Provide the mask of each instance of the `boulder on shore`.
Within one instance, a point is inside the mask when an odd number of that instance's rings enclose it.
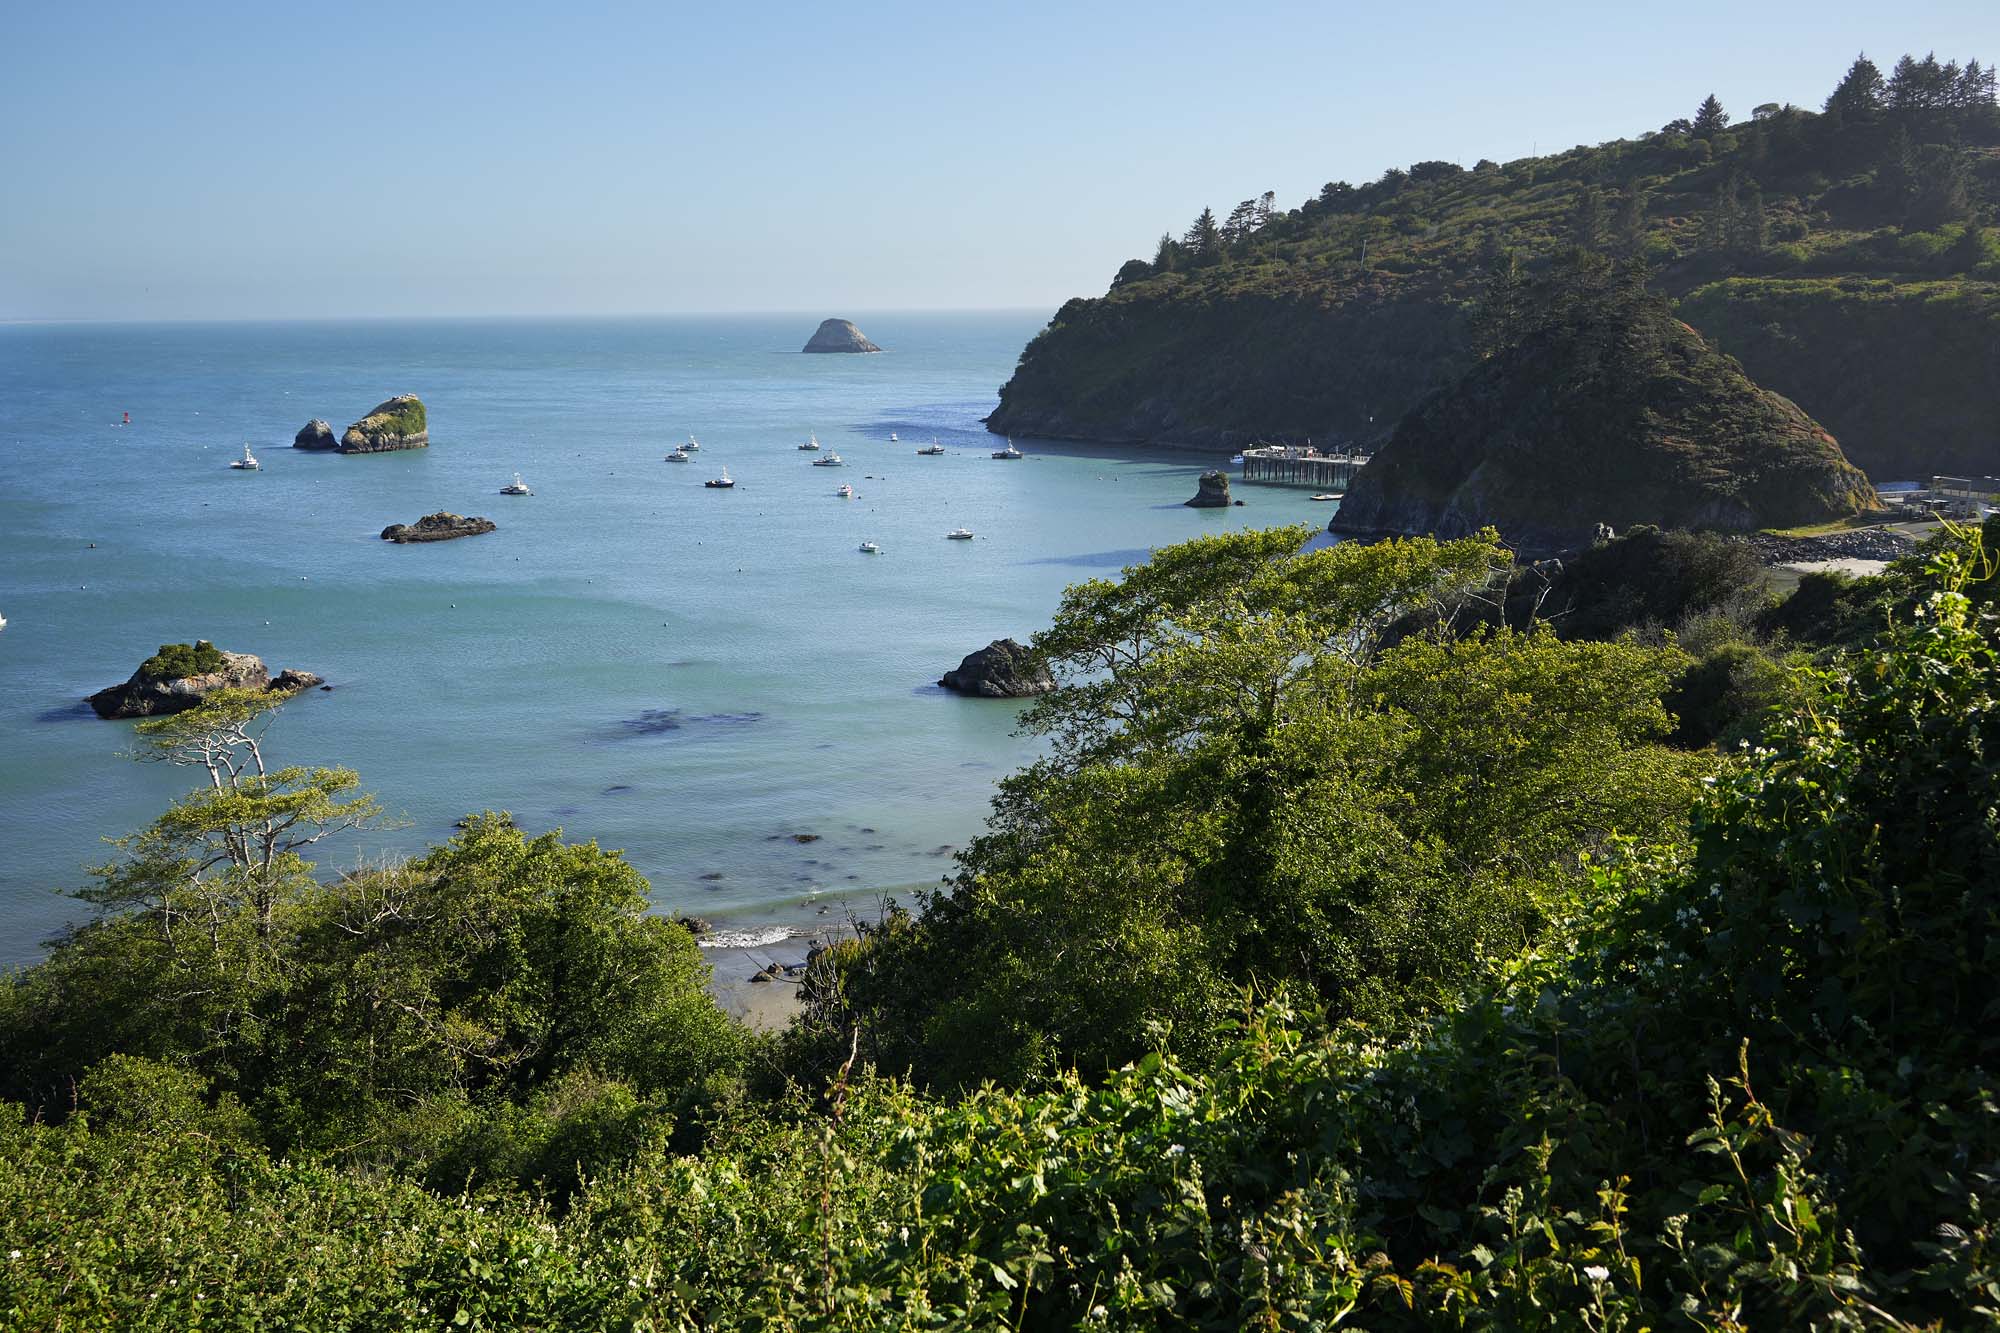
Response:
[[[391,524],[380,532],[381,539],[400,544],[440,541],[488,533],[495,530],[497,525],[488,518],[464,516],[445,511],[440,511],[421,518],[413,524]]]
[[[844,319],[828,318],[822,323],[802,350],[807,353],[866,353],[881,352],[881,348],[865,337],[853,323]]]
[[[329,423],[321,419],[314,419],[296,433],[293,445],[296,449],[316,451],[330,451],[339,449],[339,442],[333,432]]]
[[[969,696],[989,698],[1021,698],[1044,694],[1057,688],[1057,683],[1047,667],[1029,648],[1009,638],[994,641],[984,648],[967,655],[956,669],[947,672],[938,682],[940,686]]]
[[[174,714],[197,707],[209,695],[223,689],[258,690],[288,695],[321,682],[313,673],[287,670],[272,679],[262,659],[250,654],[219,652],[220,664],[211,670],[178,676],[147,675],[145,664],[125,682],[88,695],[88,702],[99,718],[118,719]]]
[[[423,403],[414,395],[399,395],[376,406],[367,416],[350,426],[341,439],[339,447],[341,453],[379,452],[419,448],[428,446],[427,412]]]
[[[1185,502],[1186,507],[1229,507],[1232,502],[1229,479],[1226,473],[1219,470],[1210,470],[1200,475],[1197,495]]]

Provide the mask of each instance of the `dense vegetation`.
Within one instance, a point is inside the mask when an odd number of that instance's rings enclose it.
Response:
[[[219,671],[224,663],[223,654],[208,640],[199,640],[192,645],[185,643],[161,644],[157,652],[140,665],[138,673],[141,678],[149,680],[172,680]]]
[[[1717,352],[1673,315],[1664,298],[1643,286],[1640,270],[1581,252],[1556,263],[1538,282],[1501,281],[1488,293],[1479,324],[1492,350],[1456,383],[1418,403],[1352,484],[1333,522],[1338,532],[1409,531],[1457,535],[1491,524],[1515,545],[1573,551],[1587,543],[1598,524],[1745,529],[1797,526],[1851,516],[1876,504],[1875,493],[1824,429],[1788,401],[1751,383],[1734,360]]]
[[[151,757],[192,766],[203,785],[129,840],[89,893],[108,910],[0,990],[0,1323],[33,1328],[1558,1328],[1962,1327],[2000,1318],[2000,1125],[1989,1071],[2000,1046],[2000,630],[1991,611],[2000,580],[1979,534],[1949,537],[1879,580],[1822,580],[1774,603],[1738,550],[1713,538],[1639,530],[1551,571],[1513,567],[1488,536],[1302,552],[1297,530],[1206,539],[1072,592],[1036,646],[1067,682],[1026,714],[1050,757],[1010,780],[953,893],[816,960],[809,1016],[773,1046],[734,1030],[707,999],[690,937],[645,911],[644,884],[618,856],[484,815],[416,861],[317,880],[303,853],[378,816],[346,770],[266,767],[269,697],[233,693],[138,729]],[[1742,753],[1695,749],[1668,708],[1727,653],[1759,660],[1779,684],[1721,710],[1759,740]],[[1828,637],[1866,645],[1854,655],[1800,655]]]
[[[1334,181],[1297,209],[1277,210],[1271,195],[1243,203],[1221,222],[1207,211],[1182,237],[1163,237],[1152,259],[1126,263],[1106,297],[1069,302],[1025,351],[990,425],[1016,433],[1240,445],[1259,438],[1379,441],[1426,392],[1453,381],[1484,352],[1478,311],[1494,282],[1536,272],[1573,247],[1643,263],[1686,319],[1764,385],[1791,398],[1838,437],[1849,459],[1876,477],[1996,469],[1990,427],[2000,408],[2000,238],[1988,224],[2000,190],[2000,121],[1990,68],[1905,58],[1888,76],[1860,59],[1819,111],[1766,104],[1735,125],[1718,104],[1644,136],[1506,164],[1422,162],[1359,186]]]

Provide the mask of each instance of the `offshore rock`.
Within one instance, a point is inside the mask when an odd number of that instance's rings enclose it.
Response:
[[[1229,479],[1223,471],[1212,470],[1202,473],[1199,479],[1197,495],[1185,502],[1186,507],[1229,507],[1232,502]]]
[[[222,689],[242,689],[292,693],[320,680],[308,672],[284,671],[273,681],[262,659],[250,654],[222,652],[222,665],[213,671],[172,678],[148,677],[137,671],[125,682],[88,696],[88,702],[99,718],[119,719],[173,714],[196,707],[210,694]]]
[[[957,668],[946,673],[938,682],[942,687],[970,696],[989,698],[1021,698],[1044,694],[1058,687],[1047,667],[1025,646],[1009,638],[994,641],[984,648],[966,656]]]
[[[881,348],[865,337],[852,322],[841,319],[825,319],[802,350],[807,353],[866,353],[881,352]]]
[[[380,404],[361,420],[350,426],[341,439],[339,447],[341,453],[382,452],[426,447],[428,443],[427,412],[423,403],[414,395],[399,395]]]
[[[383,540],[401,544],[441,541],[493,532],[497,525],[487,518],[465,516],[443,511],[424,516],[413,524],[393,524],[383,529],[380,535]]]
[[[328,422],[320,419],[313,419],[295,435],[293,448],[315,451],[331,451],[339,448],[339,443]]]

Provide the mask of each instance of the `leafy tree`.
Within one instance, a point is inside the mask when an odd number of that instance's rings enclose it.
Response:
[[[1133,282],[1142,281],[1154,274],[1154,266],[1143,259],[1132,259],[1123,264],[1115,275],[1112,284],[1114,288]]]
[[[146,680],[172,680],[219,671],[224,664],[223,654],[208,640],[199,640],[194,644],[178,643],[160,645],[158,652],[144,661],[137,673]]]
[[[1700,105],[1691,122],[1691,134],[1695,137],[1711,140],[1728,126],[1730,118],[1715,95],[1709,94]]]
[[[1864,53],[1858,56],[1826,101],[1824,111],[1855,121],[1864,121],[1879,113],[1885,104],[1886,90],[1884,79],[1879,69]]]
[[[1906,222],[1913,229],[1929,230],[1967,217],[1971,210],[1969,178],[1963,154],[1948,145],[1928,144],[1916,150],[1909,163],[1910,186]]]

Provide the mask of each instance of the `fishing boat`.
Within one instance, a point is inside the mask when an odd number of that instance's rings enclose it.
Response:
[[[822,447],[815,434],[809,434],[808,440],[796,446],[799,451],[819,451]]]
[[[930,445],[919,448],[916,452],[919,456],[943,456],[946,452],[945,448],[934,439]]]
[[[860,553],[873,554],[879,553],[881,549],[878,544],[870,540],[865,540],[858,548]],[[0,621],[0,625],[4,625],[4,621]]]
[[[703,483],[706,488],[724,489],[733,488],[736,483],[730,476],[725,466],[720,477],[707,480]]]
[[[1010,438],[1004,449],[992,452],[991,457],[997,460],[1017,460],[1024,457],[1023,453],[1014,447]]]
[[[691,433],[686,443],[679,448],[687,452],[698,452],[701,446]]]
[[[889,442],[898,442],[898,433],[892,432],[889,437]]]
[[[691,456],[684,447],[679,447],[665,456],[664,461],[676,463],[685,463],[691,461]]]
[[[1342,499],[1344,493],[1322,493],[1311,495],[1310,500],[1319,502],[1337,501]]]
[[[231,462],[228,466],[235,470],[260,470],[260,463],[252,453],[250,444],[245,443],[242,458]]]
[[[960,527],[952,530],[946,534],[948,540],[973,540],[974,534],[970,529]]]
[[[500,494],[518,496],[530,496],[534,493],[524,482],[520,473],[516,472],[512,483],[501,488]]]
[[[828,451],[823,457],[812,461],[812,466],[821,467],[836,467],[844,465],[844,461],[836,451]]]
[[[835,493],[837,497],[845,499],[853,499],[855,494],[851,485],[844,484],[839,487]]]

